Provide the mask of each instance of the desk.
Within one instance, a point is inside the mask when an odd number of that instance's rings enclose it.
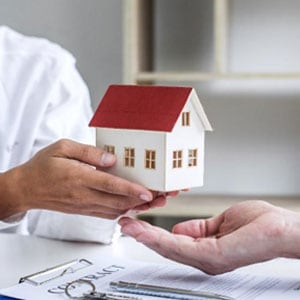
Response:
[[[131,258],[137,260],[152,262],[171,262],[160,256],[151,250],[136,242],[131,237],[122,237],[118,240],[110,245],[104,245],[89,243],[65,242],[40,238],[33,236],[22,236],[14,234],[1,234],[0,236],[0,242],[1,246],[0,251],[1,268],[0,275],[0,288],[6,287],[14,285],[18,282],[19,278],[39,271],[77,258],[101,256],[102,255],[112,255],[123,258]],[[300,287],[300,260],[279,260],[280,264],[271,261],[261,264],[244,267],[248,275],[262,275],[268,280],[269,276],[277,276],[281,278],[280,282],[287,282]],[[282,297],[282,293],[287,291],[284,287],[277,290],[268,288],[266,292],[270,292],[277,297],[275,299],[287,299]],[[298,300],[300,295],[297,289],[289,299]],[[258,299],[269,300],[274,298],[268,295]],[[258,287],[250,286],[249,291],[254,290]]]
[[[18,283],[19,278],[62,263],[78,258],[99,255],[112,254],[120,257],[124,257],[153,262],[160,262],[165,260],[153,251],[136,242],[132,238],[126,237],[122,237],[117,241],[109,245],[105,245],[90,243],[66,242],[62,241],[45,239],[33,236],[23,236],[15,234],[8,234],[0,233],[0,262],[1,266],[0,277],[0,288],[7,287]]]

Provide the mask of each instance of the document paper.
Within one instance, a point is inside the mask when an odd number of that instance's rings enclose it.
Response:
[[[277,259],[272,261],[243,268],[222,275],[212,276],[206,274],[194,268],[171,262],[163,264],[150,263],[110,256],[88,259],[94,264],[86,268],[81,269],[73,273],[66,272],[63,276],[57,277],[53,280],[48,280],[44,284],[36,286],[30,283],[26,282],[4,289],[0,290],[1,294],[27,300],[45,300],[68,299],[64,291],[67,284],[78,279],[91,280],[96,287],[97,291],[111,291],[109,287],[110,282],[119,280],[156,285],[201,291],[207,291],[230,296],[238,300],[296,300],[300,299],[300,260],[284,259]],[[161,298],[146,296],[137,296],[138,298],[156,300]]]

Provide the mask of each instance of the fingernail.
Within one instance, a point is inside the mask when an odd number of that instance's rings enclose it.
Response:
[[[142,194],[138,197],[142,200],[144,201],[148,201],[147,202],[152,200],[151,196],[150,196],[146,194]]]
[[[123,225],[129,224],[127,223],[131,220],[127,219],[126,220],[126,216],[125,218],[121,218],[118,222],[118,224],[121,226],[125,226]]]
[[[115,156],[113,154],[106,152],[104,152],[101,157],[100,162],[101,160],[101,165],[104,166],[109,165],[109,166],[113,164],[115,161]]]

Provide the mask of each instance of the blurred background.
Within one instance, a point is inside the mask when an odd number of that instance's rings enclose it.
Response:
[[[151,79],[153,84],[186,85],[195,87],[215,131],[207,133],[205,161],[205,182],[203,187],[193,189],[184,195],[204,199],[216,199],[219,204],[230,199],[258,198],[277,199],[284,201],[292,200],[289,205],[298,208],[297,202],[300,197],[300,64],[300,2],[296,0],[226,0],[169,0],[122,0],[0,0],[0,19],[2,25],[6,25],[22,33],[46,38],[59,44],[70,51],[76,58],[78,67],[91,92],[92,104],[94,110],[109,84],[127,82],[126,72],[131,72],[130,65],[133,59],[128,52],[130,48],[130,36],[137,26],[144,26],[137,37],[142,40],[152,40],[145,52],[151,62],[143,71],[152,72],[169,72],[183,75],[187,72],[202,72],[213,75],[203,80],[181,77],[179,81],[176,77]],[[219,76],[215,72],[214,58],[215,28],[216,24],[215,5],[224,5],[226,2],[226,50],[223,54],[226,60],[226,74],[268,74],[268,76]],[[149,7],[137,17],[139,21],[135,23],[136,13],[143,8],[143,2]],[[129,81],[136,80],[131,77]]]

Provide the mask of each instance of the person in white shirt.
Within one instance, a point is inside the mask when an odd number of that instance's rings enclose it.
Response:
[[[88,89],[76,69],[74,56],[59,46],[44,39],[24,36],[3,25],[0,29],[0,230],[4,232],[16,232],[24,234],[34,234],[46,237],[73,240],[83,240],[107,243],[111,241],[116,227],[116,218],[131,209],[144,209],[165,203],[165,196],[158,197],[142,186],[111,175],[105,172],[105,168],[114,164],[116,157],[95,147],[95,131],[87,126],[92,114]]]

